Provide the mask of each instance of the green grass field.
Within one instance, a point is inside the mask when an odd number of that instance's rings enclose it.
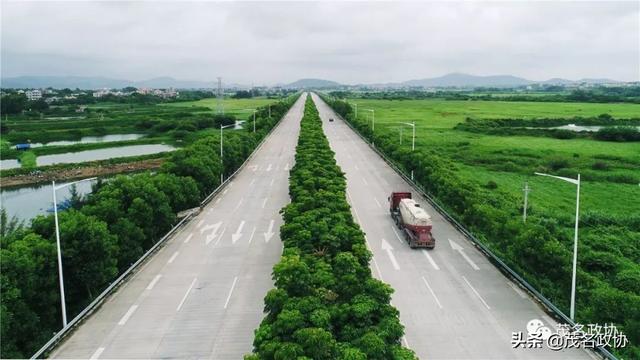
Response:
[[[607,113],[615,117],[626,118],[640,116],[640,105],[634,104],[565,103],[513,102],[491,101],[450,101],[438,99],[430,100],[382,100],[350,99],[349,102],[358,104],[359,116],[367,116],[366,108],[375,110],[376,125],[383,122],[412,121],[418,121],[422,127],[451,128],[468,117],[483,118],[523,118],[548,117],[596,116],[600,114]]]
[[[276,101],[276,100],[263,97],[257,97],[259,98],[243,99],[233,99],[225,98],[223,101],[223,105],[225,112],[233,113],[240,117],[243,114],[251,114],[251,111],[242,111],[246,109],[254,109],[258,107],[265,106]],[[159,106],[176,107],[206,107],[212,110],[217,108],[217,98],[209,98],[196,101],[163,104]]]
[[[122,141],[103,143],[81,144],[65,146],[47,146],[33,149],[22,163],[24,167],[35,167],[35,156],[72,151],[139,144],[147,144],[164,142],[179,146],[185,145],[207,133],[209,129],[196,126],[199,120],[212,119],[213,112],[216,107],[216,98],[193,101],[152,105],[113,103],[102,103],[89,105],[84,113],[77,113],[72,109],[54,116],[29,116],[20,114],[8,117],[4,124],[9,130],[3,136],[1,147],[1,159],[12,159],[25,156],[20,152],[15,150],[12,145],[18,143],[44,143],[61,140],[78,140],[84,136],[99,136],[113,134],[144,134],[143,138],[133,141]],[[249,99],[224,99],[224,107],[226,113],[235,115],[237,119],[244,120],[251,118],[251,111],[246,109],[253,109],[279,101],[264,97]],[[184,133],[179,137],[174,135],[179,131]]]
[[[640,105],[632,104],[554,103],[479,101],[411,100],[373,100],[353,99],[349,102],[358,104],[358,115],[360,119],[371,118],[370,108],[375,111],[375,132],[385,132],[394,134],[399,144],[402,127],[403,146],[409,148],[411,144],[411,127],[398,123],[416,121],[416,148],[432,150],[452,159],[459,165],[458,172],[466,179],[484,185],[491,180],[498,184],[498,189],[509,193],[518,198],[522,198],[524,182],[528,180],[533,190],[530,195],[532,209],[542,208],[570,215],[575,206],[575,186],[558,181],[533,175],[534,171],[546,171],[565,176],[573,176],[580,172],[584,180],[582,190],[582,210],[605,211],[621,215],[640,211],[640,201],[631,201],[640,199],[640,188],[637,184],[621,182],[620,178],[630,183],[631,179],[640,180],[640,143],[634,142],[623,143],[599,141],[588,139],[559,139],[529,136],[498,136],[464,132],[452,128],[467,117],[484,118],[522,118],[592,116],[607,113],[615,117],[626,118],[640,115]],[[555,170],[549,168],[550,162],[559,160],[567,165]],[[593,169],[594,163],[605,163],[607,168],[598,170]]]

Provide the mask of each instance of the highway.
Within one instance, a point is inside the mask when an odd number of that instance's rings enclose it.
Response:
[[[437,243],[434,250],[410,249],[394,225],[389,214],[387,198],[392,191],[411,191],[410,186],[390,167],[316,95],[311,94],[321,115],[325,132],[335,153],[338,164],[346,174],[348,198],[356,220],[366,234],[368,246],[373,251],[372,270],[374,276],[394,287],[393,304],[400,310],[400,318],[405,327],[404,344],[414,350],[421,359],[594,359],[595,354],[579,349],[553,351],[547,348],[537,349],[514,349],[511,344],[512,332],[522,331],[526,339],[526,324],[533,319],[538,319],[554,333],[557,324],[522,290],[503,275],[460,233],[418,195],[417,200],[433,218],[433,230]]]
[[[289,202],[288,187],[289,169],[293,166],[295,150],[306,95],[302,95],[243,170],[193,219],[156,254],[67,339],[50,355],[55,358],[102,358],[106,359],[139,358],[192,358],[241,359],[243,355],[251,352],[254,333],[263,317],[264,297],[273,286],[271,276],[272,268],[281,256],[282,247],[279,237],[279,227],[283,223],[278,211]]]

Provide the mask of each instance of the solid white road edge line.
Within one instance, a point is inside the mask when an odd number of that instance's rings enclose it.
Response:
[[[250,244],[253,238],[256,231],[256,227],[254,227],[250,236],[248,243]]]
[[[394,226],[392,224],[391,228],[393,231],[396,237],[401,244],[405,244],[404,243],[400,236],[397,232]]]
[[[428,260],[435,270],[440,270],[439,266],[437,265],[430,255],[427,250],[422,250],[423,254],[426,256]]]
[[[490,310],[490,307],[486,302],[480,295],[476,290],[470,283],[466,278],[465,276],[462,276],[463,279],[472,290],[475,294],[481,301],[485,306],[486,308]]]
[[[180,311],[180,310],[187,298],[190,293],[191,290],[195,284],[197,280],[197,278],[194,278],[191,284],[184,295],[176,310],[176,311]]]
[[[508,281],[507,282],[508,286],[516,292],[521,298],[525,299],[526,297],[526,295],[515,285]]]
[[[226,301],[224,305],[224,309],[228,308],[227,307],[233,292],[237,281],[238,279],[237,275],[236,277],[235,277],[228,295]]]
[[[193,235],[193,233],[191,233],[191,235],[190,233],[184,241],[184,243],[188,243],[192,237]]]
[[[442,309],[443,307],[432,289],[424,276],[422,276],[422,279],[428,289],[432,295],[436,302],[439,308]]]

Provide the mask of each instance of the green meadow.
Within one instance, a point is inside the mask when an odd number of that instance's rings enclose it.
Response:
[[[582,210],[605,211],[623,215],[640,210],[640,142],[608,142],[582,138],[568,139],[528,136],[504,136],[473,133],[452,129],[455,125],[468,117],[479,118],[537,118],[544,117],[567,118],[578,116],[595,116],[606,113],[618,118],[640,117],[640,104],[551,103],[483,101],[409,100],[382,100],[350,99],[358,105],[358,118],[372,120],[371,109],[375,111],[375,131],[395,134],[399,146],[402,135],[402,147],[411,147],[411,127],[400,123],[416,121],[416,149],[427,149],[455,160],[458,173],[468,180],[484,185],[491,181],[497,183],[497,188],[522,199],[524,183],[528,181],[531,188],[530,205],[533,210],[540,208],[570,215],[575,208],[575,185],[534,175],[535,171],[551,173],[563,176],[576,177],[579,172],[583,180],[582,193]]]

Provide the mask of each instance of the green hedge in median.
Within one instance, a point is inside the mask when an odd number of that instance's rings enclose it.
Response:
[[[290,189],[291,203],[282,209],[284,224],[279,231],[285,247],[281,259],[273,268],[274,287],[265,297],[266,316],[255,333],[254,353],[244,359],[415,359],[414,353],[400,345],[404,330],[399,320],[399,312],[390,303],[392,288],[371,276],[369,262],[372,256],[366,245],[364,234],[354,221],[346,197],[346,179],[337,165],[327,139],[323,133],[319,115],[310,97],[308,96],[296,151],[296,164],[290,173]]]

